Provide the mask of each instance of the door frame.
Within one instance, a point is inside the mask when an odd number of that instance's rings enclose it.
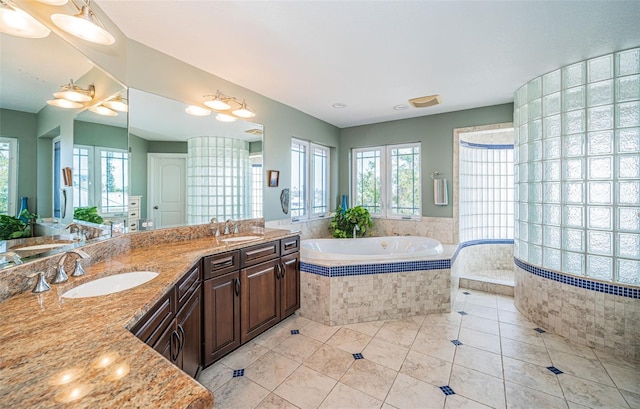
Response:
[[[157,159],[185,159],[185,177],[184,181],[185,193],[187,192],[187,154],[173,153],[147,153],[147,218],[151,219],[153,216],[153,203],[152,199],[155,192],[155,182],[156,182],[153,170]],[[185,197],[184,206],[185,224],[188,224],[187,215],[188,196]]]

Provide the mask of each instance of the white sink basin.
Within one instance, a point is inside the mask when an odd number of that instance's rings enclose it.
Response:
[[[68,242],[66,243],[51,243],[22,247],[14,249],[14,251],[23,251],[44,250],[48,250],[61,247],[67,246],[73,242]]]
[[[241,242],[248,241],[257,240],[263,238],[260,236],[237,236],[239,237],[221,238],[220,241],[227,243]]]
[[[62,294],[62,297],[69,298],[84,298],[100,296],[115,293],[136,287],[149,281],[158,276],[158,273],[147,271],[138,271],[136,272],[131,272],[118,274],[97,279],[86,283],[72,289]]]

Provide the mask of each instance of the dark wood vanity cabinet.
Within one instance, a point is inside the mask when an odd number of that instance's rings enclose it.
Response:
[[[295,312],[300,305],[299,236],[254,245],[235,251],[213,255],[204,258],[204,349],[204,362],[207,366],[236,348]],[[230,272],[233,267],[236,271]]]
[[[207,366],[239,346],[241,342],[240,335],[240,275],[238,270],[228,273],[204,281],[203,287],[204,293],[204,302],[203,319],[204,337],[203,341],[204,347],[204,365]]]
[[[182,277],[180,281],[133,327],[132,331],[135,335],[189,375],[195,377],[202,367],[201,350],[202,329],[201,322],[202,297],[201,290],[201,269],[199,264]]]

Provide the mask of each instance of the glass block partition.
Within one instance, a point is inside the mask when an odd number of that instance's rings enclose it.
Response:
[[[640,49],[636,48],[607,55],[573,64],[534,79],[516,91],[514,104],[516,205],[515,210],[515,257],[530,264],[566,273],[627,284],[640,285]]]
[[[219,221],[252,218],[251,193],[251,163],[249,157],[249,145],[246,141],[223,137],[202,136],[188,139],[187,172],[187,219],[189,224],[196,224],[209,223],[212,217],[216,217]]]
[[[514,206],[513,149],[513,144],[499,144],[477,143],[460,140],[459,161],[459,225],[460,243],[474,240],[493,239],[513,239],[514,219],[513,210]]]

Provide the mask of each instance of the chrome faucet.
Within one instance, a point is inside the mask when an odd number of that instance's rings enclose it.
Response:
[[[64,264],[68,255],[73,254],[77,255],[78,257],[75,262],[75,267],[72,276],[76,277],[86,274],[80,262],[81,259],[87,259],[91,257],[83,251],[79,249],[75,249],[66,252],[61,256],[58,262],[57,271],[55,278],[51,282],[55,284],[65,282],[69,279],[64,267]]]
[[[40,293],[44,292],[49,291],[51,287],[49,285],[46,281],[45,276],[45,272],[38,272],[38,278],[35,286],[32,290],[33,293]]]
[[[22,261],[20,256],[14,252],[10,251],[2,253],[0,253],[0,259],[4,259],[4,261],[0,263],[1,264],[8,264],[12,262],[16,265],[23,264],[23,261]]]
[[[232,219],[228,219],[225,223],[225,225],[223,234],[226,235],[230,234],[229,224],[232,223]]]
[[[360,228],[358,224],[356,224],[353,229],[353,237],[354,239],[357,238],[357,231],[360,231]]]
[[[216,217],[212,217],[210,221],[210,230],[213,231],[215,230],[216,231],[212,234],[216,237],[219,237],[220,235],[220,230],[218,225],[217,227],[217,222],[218,222]]]

